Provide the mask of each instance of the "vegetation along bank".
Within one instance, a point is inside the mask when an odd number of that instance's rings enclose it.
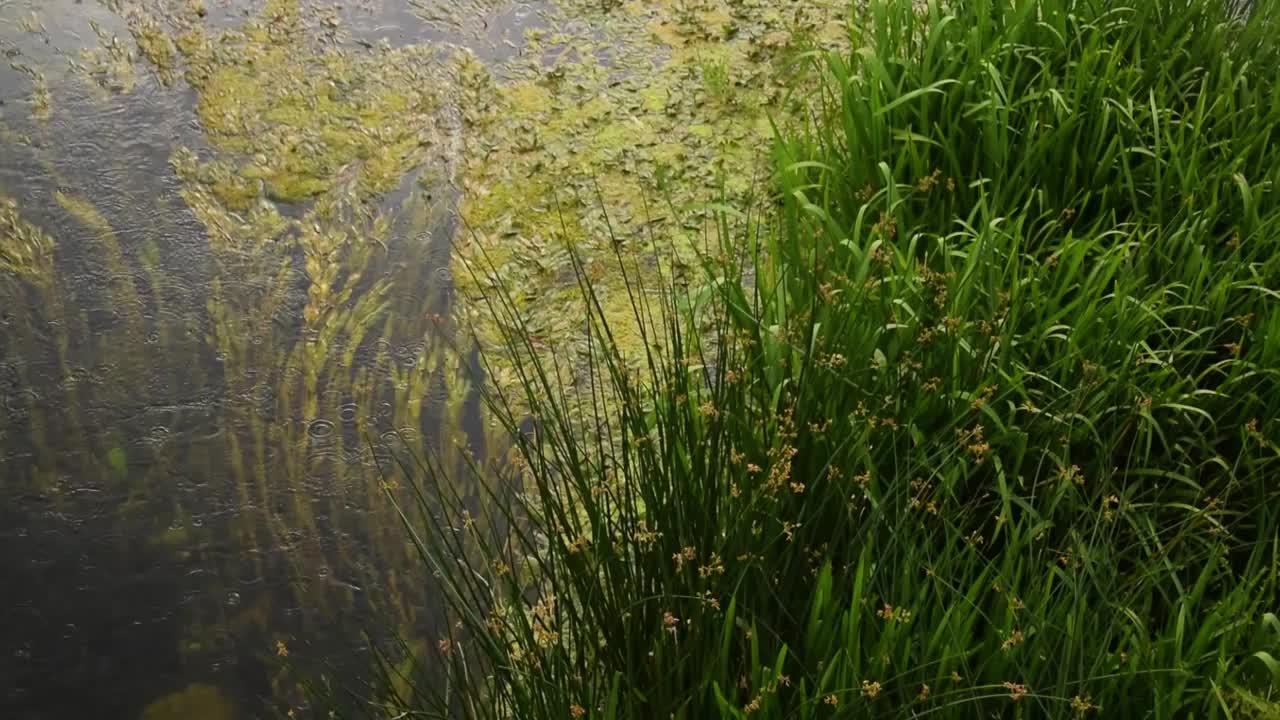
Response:
[[[922,4],[876,2],[852,14],[849,45],[804,56],[818,77],[811,108],[774,132],[771,164],[754,202],[717,206],[711,247],[695,253],[691,279],[632,251],[609,222],[590,229],[611,260],[565,248],[592,326],[570,387],[522,308],[522,286],[484,289],[513,391],[487,391],[488,411],[508,431],[515,450],[497,469],[474,467],[481,499],[460,495],[457,480],[428,453],[391,468],[420,491],[403,511],[422,564],[440,582],[451,622],[415,661],[387,650],[373,705],[331,701],[336,716],[512,718],[1076,718],[1276,718],[1280,712],[1280,474],[1280,284],[1275,5],[1259,2],[1246,20],[1221,1],[960,0]],[[595,196],[601,215],[637,213],[617,181]],[[607,300],[598,293],[598,273],[611,273]]]

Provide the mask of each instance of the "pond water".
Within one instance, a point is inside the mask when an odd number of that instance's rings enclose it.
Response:
[[[433,600],[386,493],[399,491],[378,469],[398,448],[435,448],[456,462],[501,455],[502,439],[480,415],[476,348],[502,355],[478,294],[507,282],[539,349],[575,358],[583,328],[566,247],[577,248],[608,312],[626,316],[625,293],[609,259],[618,243],[633,249],[645,269],[687,272],[709,235],[699,200],[746,201],[757,185],[770,112],[798,112],[790,55],[845,41],[840,3],[733,0],[506,2],[502,0],[0,0],[0,316],[0,718],[219,718],[276,716],[299,702],[287,659],[308,656],[357,675],[367,664],[361,632],[374,621],[412,635],[431,635]],[[483,256],[496,272],[471,273],[468,263]],[[500,361],[488,381],[509,389]]]

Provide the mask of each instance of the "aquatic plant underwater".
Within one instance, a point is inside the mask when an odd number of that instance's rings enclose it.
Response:
[[[464,482],[432,452],[401,454],[383,473],[416,492],[400,509],[425,574],[441,586],[449,623],[433,643],[383,646],[380,675],[367,687],[322,677],[313,688],[316,713],[339,717],[596,718],[1040,717],[1269,718],[1280,714],[1280,296],[1280,287],[1275,4],[1260,3],[1243,19],[1224,1],[957,0],[916,5],[877,0],[851,20],[852,50],[809,54],[823,79],[819,106],[799,124],[778,125],[768,203],[718,208],[693,280],[651,263],[609,234],[632,318],[623,320],[597,296],[590,264],[568,248],[590,324],[585,355],[546,355],[519,299],[482,255],[468,265],[484,293],[515,388],[481,388],[488,410],[514,443],[506,462],[473,463]]]
[[[422,591],[396,586],[409,558],[392,506],[385,501],[373,457],[397,442],[484,445],[484,429],[465,427],[468,386],[461,357],[433,339],[453,332],[446,314],[449,223],[421,173],[444,163],[437,84],[423,75],[442,69],[402,49],[361,54],[316,44],[298,16],[299,2],[275,2],[236,25],[212,31],[201,3],[185,3],[160,23],[134,6],[127,22],[140,51],[94,24],[105,50],[85,51],[55,87],[52,122],[41,101],[24,132],[5,130],[6,157],[34,168],[23,193],[27,212],[6,195],[0,208],[0,352],[5,532],[18,574],[5,580],[5,641],[17,648],[1,669],[5,703],[16,700],[15,713],[71,713],[81,691],[26,699],[28,689],[93,683],[106,657],[125,657],[115,674],[134,673],[101,712],[131,717],[151,698],[146,718],[189,717],[193,706],[212,717],[238,717],[293,695],[284,659],[296,637],[359,640],[358,631],[331,631],[372,604],[407,628],[426,622]],[[126,107],[151,73],[165,84],[182,77],[195,92],[200,145],[176,145],[163,126],[135,130],[160,152],[159,169],[125,169],[129,151],[83,153],[107,181],[72,173],[73,163],[58,155],[67,108]],[[83,531],[106,540],[69,555],[81,565],[75,593],[41,593]],[[102,646],[97,628],[147,613],[145,630],[131,629],[137,648]],[[133,580],[141,565],[169,580]],[[235,683],[236,667],[243,670],[254,699]],[[148,172],[168,178],[159,197]],[[100,597],[93,611],[77,605]],[[47,540],[69,526],[65,540]]]

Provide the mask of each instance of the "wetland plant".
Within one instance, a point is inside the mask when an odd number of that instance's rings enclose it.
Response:
[[[627,272],[635,322],[648,339],[639,357],[621,351],[581,263],[577,275],[590,311],[590,362],[569,388],[558,360],[539,353],[502,287],[488,295],[522,391],[518,411],[502,391],[489,390],[487,412],[511,437],[506,462],[471,466],[479,497],[428,453],[384,470],[409,477],[417,503],[401,508],[410,539],[438,587],[448,618],[428,644],[383,649],[374,687],[321,698],[334,717],[599,718],[1070,718],[1275,718],[1280,711],[1280,254],[1277,59],[1273,4],[1261,3],[1241,22],[1225,0],[956,0],[945,5],[875,2],[854,16],[855,52],[814,56],[827,75],[823,108],[806,126],[780,129],[775,145],[775,206],[767,212],[724,212],[717,224],[725,252],[704,260],[706,283],[692,288]]]

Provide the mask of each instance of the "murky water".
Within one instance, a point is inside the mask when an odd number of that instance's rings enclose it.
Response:
[[[570,370],[582,352],[584,315],[566,248],[576,250],[622,345],[639,340],[613,253],[621,246],[638,260],[635,272],[685,277],[712,240],[700,202],[743,201],[756,185],[773,115],[801,110],[806,94],[787,57],[844,40],[844,0],[631,0],[353,0],[0,0],[0,301],[0,718],[227,718],[276,716],[301,702],[290,662],[325,662],[347,677],[368,668],[363,630],[433,637],[434,602],[387,495],[403,491],[378,466],[401,447],[437,449],[452,464],[499,455],[504,441],[478,415],[474,348],[496,349],[497,328],[474,294],[506,283],[539,352],[559,355]],[[498,272],[472,275],[459,265],[483,256]],[[498,361],[491,383],[506,392],[514,383]]]

